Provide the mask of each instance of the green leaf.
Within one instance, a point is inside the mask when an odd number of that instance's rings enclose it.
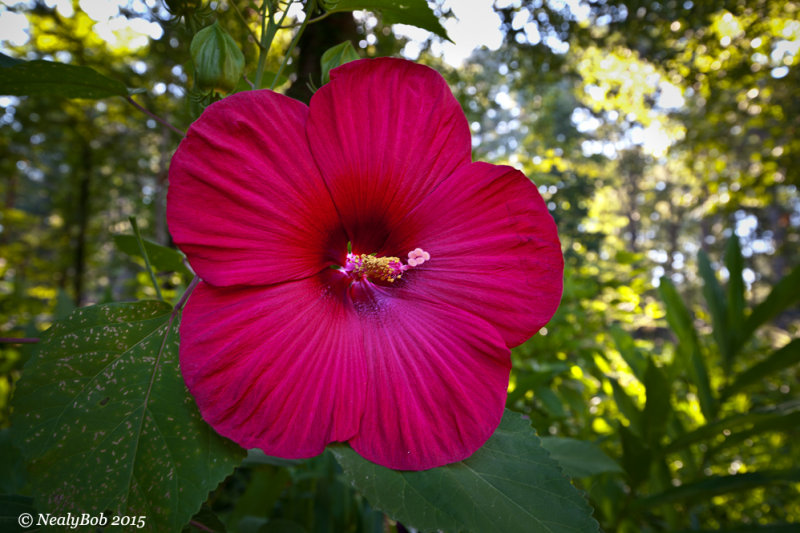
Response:
[[[631,484],[634,488],[648,478],[653,457],[652,451],[646,447],[642,439],[637,436],[627,427],[620,425],[618,431],[620,435],[623,452],[622,461],[622,465],[631,481]]]
[[[418,27],[432,32],[441,37],[449,40],[446,31],[441,25],[435,14],[424,0],[323,0],[323,6],[327,12],[343,12],[361,10],[377,11],[383,15],[383,21],[387,24],[401,23]]]
[[[644,384],[646,391],[646,402],[643,415],[643,430],[645,439],[650,443],[651,447],[656,448],[665,432],[671,410],[670,397],[671,392],[669,384],[662,371],[650,360],[645,375]]]
[[[630,334],[623,329],[617,324],[613,324],[609,330],[617,349],[636,377],[641,381],[643,381],[648,362],[646,357],[644,357],[634,343],[634,341]]]
[[[740,338],[740,342],[743,343],[747,341],[757,328],[766,323],[787,308],[800,300],[800,265],[793,269],[791,273],[778,282],[764,301],[757,305],[749,316],[745,321]]]
[[[643,433],[641,429],[642,421],[642,413],[637,406],[633,398],[631,398],[617,380],[612,378],[608,378],[612,386],[614,400],[619,412],[627,418],[630,424],[630,430],[639,436]]]
[[[667,321],[679,340],[678,351],[697,389],[701,411],[707,420],[713,420],[716,416],[717,405],[711,391],[710,381],[691,313],[686,307],[672,282],[666,276],[660,279],[659,291],[666,307]]]
[[[13,63],[6,56],[0,64],[0,95],[13,95],[17,96],[34,95],[48,95],[73,98],[99,99],[114,96],[127,97],[128,91],[124,84],[117,80],[105,77],[91,68],[48,61],[38,60],[28,62],[20,61]]]
[[[42,337],[37,354],[25,365],[13,400],[12,435],[27,461],[29,476],[40,511],[61,514],[77,511],[146,517],[146,531],[176,531],[189,521],[214,488],[244,458],[244,450],[216,434],[202,419],[182,380],[178,364],[178,315],[164,302],[146,301],[132,303],[99,305],[76,310],[65,320],[56,322]]]
[[[516,413],[507,410],[499,427],[486,444],[466,460],[427,471],[394,471],[367,461],[346,446],[333,447],[332,451],[344,470],[344,475],[369,502],[406,526],[423,530],[466,531],[500,531],[511,533],[598,531],[598,525],[591,516],[591,508],[563,474],[554,459],[550,458],[526,420]]]
[[[40,527],[33,527],[25,529],[19,526],[19,518],[21,514],[26,513],[34,517],[38,514],[36,509],[33,504],[33,499],[29,497],[17,495],[0,495],[0,531],[7,532],[28,531],[26,532],[41,531]]]
[[[734,432],[751,425],[760,427],[762,431],[784,427],[792,427],[788,423],[800,414],[800,406],[795,402],[789,402],[764,411],[736,415],[712,423],[706,424],[676,438],[664,448],[667,453],[671,453],[696,443],[711,439],[717,438],[727,432]]]
[[[743,259],[740,244],[737,236],[733,234],[727,244],[724,258],[726,267],[729,273],[727,302],[728,306],[727,326],[730,328],[731,356],[735,355],[735,351],[742,346],[738,339],[744,319],[745,305],[745,288],[743,276]]]
[[[11,494],[16,493],[22,489],[25,484],[26,476],[21,452],[12,442],[9,428],[4,428],[0,430],[0,494]]]
[[[145,250],[152,265],[156,271],[163,272],[176,272],[190,278],[191,274],[184,261],[185,257],[183,253],[178,250],[161,245],[147,239],[143,239]],[[143,259],[137,240],[135,235],[118,234],[113,236],[114,243],[119,250],[131,257]]]
[[[559,464],[568,476],[578,478],[586,477],[604,473],[622,473],[623,469],[594,443],[571,438],[546,436],[541,438],[541,444]]]
[[[634,502],[633,507],[638,509],[688,500],[701,501],[707,501],[717,495],[740,491],[777,483],[795,483],[800,481],[800,469],[789,469],[791,470],[751,472],[727,476],[712,476],[697,482],[682,485],[665,491],[661,493],[642,498]]]
[[[767,376],[800,363],[800,339],[795,339],[771,354],[767,358],[752,366],[743,372],[737,375],[733,382],[721,392],[721,397],[726,398],[737,392],[743,388],[754,383]]]
[[[351,41],[345,41],[330,48],[324,52],[321,58],[322,80],[322,84],[327,84],[330,80],[330,72],[332,69],[349,62],[354,61],[359,59],[359,55],[353,47]]]
[[[703,281],[703,294],[709,309],[712,320],[713,335],[726,364],[729,368],[733,356],[732,351],[733,347],[730,336],[731,332],[728,323],[729,319],[725,294],[710,263],[708,256],[702,250],[698,255],[698,269]]]
[[[216,514],[206,505],[203,505],[199,512],[192,517],[191,522],[182,528],[182,533],[226,533],[227,529]]]
[[[24,63],[24,61],[19,59],[13,58],[4,54],[0,53],[0,68],[9,67],[13,66],[20,63]]]

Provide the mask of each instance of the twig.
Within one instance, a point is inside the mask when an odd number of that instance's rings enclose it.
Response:
[[[142,106],[135,101],[131,96],[126,96],[125,99],[132,105],[137,109],[158,122],[172,131],[182,136],[185,136],[185,132],[176,127],[164,119],[155,114]]]
[[[4,337],[0,337],[0,344],[34,344],[40,342],[40,338],[18,338]]]

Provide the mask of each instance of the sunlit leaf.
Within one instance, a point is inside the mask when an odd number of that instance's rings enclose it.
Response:
[[[800,412],[800,405],[793,403],[787,403],[768,410],[734,415],[724,419],[704,425],[694,430],[679,436],[665,447],[665,451],[673,452],[702,441],[713,439],[725,434],[726,431],[735,434],[743,428],[758,426],[765,430],[782,427],[795,418]]]
[[[613,324],[609,330],[618,351],[628,365],[630,366],[633,373],[640,381],[643,381],[648,362],[635,345],[632,337],[617,324]]]
[[[634,503],[635,508],[653,507],[657,505],[670,504],[680,501],[706,501],[714,496],[778,483],[785,484],[800,482],[800,469],[789,469],[791,470],[751,472],[727,476],[712,476],[697,482],[685,484],[668,490],[661,493],[641,498]]]
[[[361,10],[377,11],[383,15],[384,22],[388,24],[400,23],[415,26],[432,32],[444,38],[449,39],[445,30],[440,23],[438,19],[425,0],[324,0],[323,4],[327,12],[343,12]]]
[[[202,419],[185,386],[178,367],[178,315],[164,302],[145,301],[133,303],[101,305],[79,309],[44,333],[37,354],[26,363],[13,400],[12,435],[27,460],[30,479],[41,511],[62,514],[77,510],[90,513],[108,512],[118,515],[146,516],[146,531],[176,531],[189,521],[213,488],[245,457],[242,449],[216,434]]]
[[[412,472],[391,470],[366,461],[349,448],[341,446],[331,449],[344,470],[345,477],[365,496],[372,506],[382,510],[406,526],[423,530],[464,531],[500,531],[511,533],[598,531],[598,525],[591,516],[591,509],[540,443],[527,420],[507,410],[499,428],[481,449],[465,461],[426,471]]]
[[[666,307],[668,323],[677,336],[679,341],[678,350],[697,388],[701,410],[706,419],[711,420],[715,419],[717,406],[711,390],[708,373],[698,338],[698,335],[693,323],[693,317],[670,280],[663,276],[660,281],[659,291]]]
[[[103,76],[92,68],[41,60],[27,62],[23,61],[11,63],[5,58],[0,66],[0,95],[13,95],[17,96],[34,95],[46,95],[73,98],[99,99],[114,96],[128,96],[128,91],[124,84],[119,81]]]
[[[603,473],[623,473],[622,468],[595,444],[591,442],[570,438],[546,436],[541,438],[541,444],[559,464],[567,475],[578,478],[591,476]]]

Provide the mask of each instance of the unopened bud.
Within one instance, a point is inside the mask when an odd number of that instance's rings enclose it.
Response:
[[[196,85],[203,90],[218,90],[230,93],[236,86],[244,71],[244,56],[233,39],[216,21],[214,24],[199,31],[192,40],[190,50],[196,73]]]

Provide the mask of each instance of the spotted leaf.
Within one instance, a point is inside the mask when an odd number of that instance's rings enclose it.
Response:
[[[149,301],[103,305],[78,309],[46,331],[36,355],[25,366],[14,397],[13,437],[25,455],[38,509],[58,515],[85,513],[145,517],[145,531],[175,531],[190,520],[220,481],[244,458],[244,451],[216,434],[202,419],[181,378],[178,363],[178,315],[164,302]]]

